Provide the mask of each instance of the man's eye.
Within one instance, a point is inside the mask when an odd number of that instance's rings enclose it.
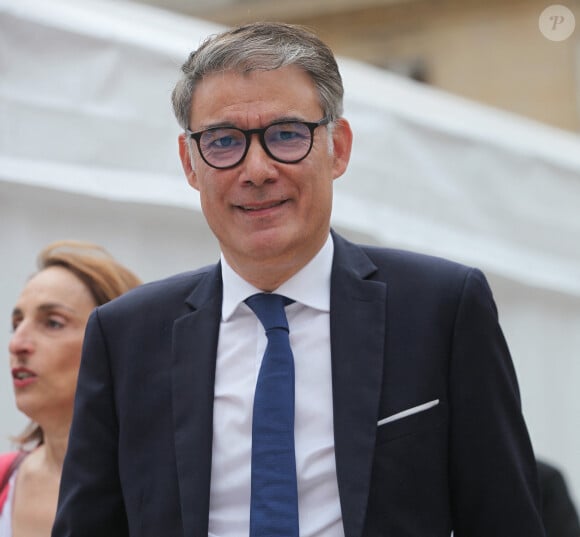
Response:
[[[290,142],[301,142],[304,140],[308,140],[310,136],[308,129],[304,126],[300,124],[282,124],[278,125],[275,125],[269,128],[266,133],[266,138],[269,143]]]
[[[300,136],[299,132],[288,130],[284,130],[286,131],[280,131],[278,134],[278,138],[283,141],[287,140],[291,140]]]
[[[222,148],[228,148],[234,145],[235,141],[233,137],[231,136],[224,136],[217,139],[211,144],[215,146],[215,147]]]
[[[207,131],[202,138],[201,141],[202,148],[207,151],[216,150],[231,149],[243,144],[245,141],[244,136],[240,133],[227,129],[219,129],[214,131]]]

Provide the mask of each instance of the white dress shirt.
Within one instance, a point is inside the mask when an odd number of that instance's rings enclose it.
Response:
[[[333,253],[333,243],[330,235],[323,248],[303,269],[275,291],[294,300],[286,309],[290,332],[290,340],[295,362],[295,445],[299,506],[300,537],[344,537],[336,473],[334,442],[329,319],[330,301],[330,282]],[[223,299],[217,358],[214,403],[213,447],[209,519],[209,537],[247,537],[249,530],[251,459],[251,436],[253,397],[259,369],[267,341],[262,324],[243,300],[260,291],[236,274],[222,255]]]

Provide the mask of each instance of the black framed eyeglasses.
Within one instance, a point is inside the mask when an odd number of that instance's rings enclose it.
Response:
[[[195,140],[201,156],[208,165],[217,169],[227,169],[237,166],[246,156],[250,146],[252,134],[257,134],[261,145],[265,152],[273,159],[279,162],[290,164],[297,163],[306,158],[312,149],[314,130],[318,127],[330,123],[329,117],[325,117],[316,122],[292,121],[282,121],[271,124],[263,128],[245,130],[233,127],[216,127],[196,132],[186,129],[187,135]]]

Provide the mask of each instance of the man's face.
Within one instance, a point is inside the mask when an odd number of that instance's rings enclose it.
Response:
[[[235,167],[223,170],[212,168],[201,159],[197,146],[192,149],[193,167],[183,134],[180,138],[180,155],[189,183],[199,191],[204,214],[226,258],[233,268],[244,277],[256,268],[286,272],[285,277],[289,277],[307,263],[320,249],[328,235],[332,201],[332,182],[344,172],[349,159],[352,137],[347,121],[339,120],[333,132],[333,151],[329,149],[328,127],[320,126],[314,132],[312,150],[304,160],[294,164],[279,163],[268,156],[260,144],[257,135],[253,135],[246,158]],[[314,84],[308,75],[298,67],[290,66],[271,71],[255,71],[245,75],[232,71],[210,75],[199,85],[194,94],[189,128],[195,132],[217,126],[232,126],[242,129],[262,128],[280,120],[319,121],[323,114]]]

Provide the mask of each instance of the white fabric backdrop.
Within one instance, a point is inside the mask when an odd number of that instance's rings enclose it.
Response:
[[[336,184],[333,225],[352,239],[433,253],[482,267],[490,279],[519,376],[524,411],[537,453],[562,467],[577,499],[580,495],[580,401],[576,386],[580,378],[580,143],[579,137],[439,92],[353,61],[340,60],[346,90],[345,113],[356,133],[351,168]],[[0,274],[0,348],[7,349],[10,310],[27,276],[33,271],[36,252],[48,242],[62,238],[89,239],[103,244],[147,281],[218,259],[218,251],[200,213],[199,200],[182,177],[176,149],[177,128],[168,99],[183,59],[205,36],[219,29],[215,25],[134,4],[104,0],[0,0],[0,245],[3,253]],[[8,437],[26,422],[13,407],[8,367],[0,377],[0,451],[9,447]]]

